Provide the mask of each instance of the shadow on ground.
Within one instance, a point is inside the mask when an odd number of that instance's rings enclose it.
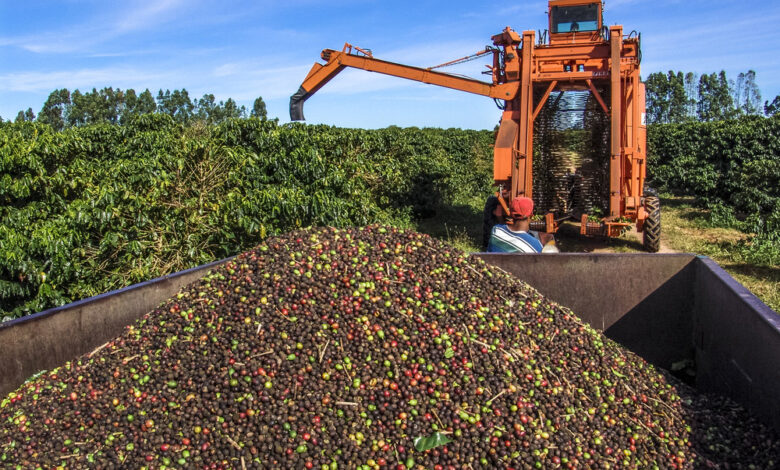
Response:
[[[694,206],[696,201],[695,197],[690,196],[686,197],[681,197],[667,198],[661,197],[660,199],[662,210],[664,206],[675,209],[687,207]]]
[[[771,281],[780,283],[780,266],[759,266],[742,263],[723,263],[723,267],[740,274],[765,279]]]
[[[607,251],[612,252],[644,252],[642,244],[637,240],[633,238],[628,238],[588,237],[581,235],[579,225],[565,221],[560,227],[556,235],[556,242],[561,252],[587,253]]]
[[[415,220],[415,229],[421,233],[425,233],[454,245],[459,248],[471,252],[482,251],[482,231],[483,217],[482,210],[466,204],[457,204],[453,205],[440,205],[432,216]],[[586,237],[579,234],[579,224],[567,222],[562,224],[556,236],[556,242],[561,252],[587,253],[598,252],[644,252],[642,244],[634,237],[627,236],[619,238],[595,237]]]
[[[416,230],[452,244],[467,251],[481,251],[483,215],[482,210],[478,210],[469,205],[462,204],[442,205],[436,208],[435,213],[432,217],[415,219],[415,226]]]

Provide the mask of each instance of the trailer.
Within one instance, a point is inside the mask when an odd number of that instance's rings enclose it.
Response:
[[[571,309],[592,326],[658,367],[683,372],[684,380],[702,392],[727,396],[753,412],[761,420],[780,433],[780,367],[780,315],[758,299],[709,258],[688,254],[571,254],[541,255],[480,253],[475,256],[524,280],[549,298]],[[5,396],[38,371],[51,369],[92,351],[122,333],[125,328],[187,285],[196,281],[229,258],[148,281],[0,324],[0,339],[4,361],[0,362],[0,396]],[[606,285],[616,286],[608,300],[602,296]]]

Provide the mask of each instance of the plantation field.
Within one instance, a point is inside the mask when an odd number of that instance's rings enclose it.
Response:
[[[452,129],[389,128],[377,130],[343,129],[326,126],[286,125],[258,119],[229,119],[218,125],[178,123],[168,115],[150,114],[134,117],[122,125],[100,124],[69,128],[58,133],[41,123],[0,123],[0,318],[18,317],[249,250],[269,236],[304,227],[328,225],[342,227],[378,223],[415,228],[472,252],[481,246],[483,201],[491,191],[493,132]],[[777,311],[780,248],[780,118],[747,118],[737,121],[654,126],[649,128],[650,177],[655,188],[676,195],[663,198],[663,242],[666,249],[704,254],[716,260]],[[595,241],[567,236],[565,226],[558,241],[562,251],[641,251],[641,243],[629,234],[619,239]],[[576,132],[564,138],[577,139]]]

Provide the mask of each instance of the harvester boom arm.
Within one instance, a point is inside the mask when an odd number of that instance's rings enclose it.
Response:
[[[384,74],[490,97],[507,100],[513,99],[519,88],[519,82],[514,82],[499,84],[492,84],[473,79],[406,65],[380,60],[367,55],[360,55],[346,52],[346,45],[344,51],[338,51],[327,49],[322,52],[322,57],[327,63],[323,64],[315,63],[297,92],[290,98],[290,116],[293,121],[304,120],[303,111],[303,103],[307,99],[346,67],[350,67]]]

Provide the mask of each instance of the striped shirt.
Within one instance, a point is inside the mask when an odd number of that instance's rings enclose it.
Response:
[[[506,253],[520,252],[525,253],[540,253],[543,248],[542,244],[535,236],[528,232],[523,231],[517,232],[512,231],[507,225],[497,225],[493,228],[487,252]]]

